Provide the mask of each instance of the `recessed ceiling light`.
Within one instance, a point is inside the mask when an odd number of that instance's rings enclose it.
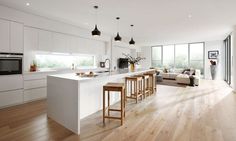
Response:
[[[192,15],[190,14],[189,13],[188,18],[192,18]]]
[[[30,6],[30,3],[28,2],[27,1],[26,6]]]

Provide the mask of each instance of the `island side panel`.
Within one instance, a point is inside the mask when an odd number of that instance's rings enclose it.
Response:
[[[102,110],[103,98],[102,100],[103,92],[103,85],[104,85],[109,82],[119,82],[124,83],[124,77],[102,77],[104,78],[100,78],[94,79],[91,81],[78,82],[80,83],[80,119],[82,119],[92,114],[98,112],[96,111]],[[112,105],[120,100],[120,94],[117,92],[111,92],[110,97],[110,101]],[[107,101],[106,102],[107,104]]]
[[[80,134],[80,114],[79,101],[80,97],[79,96],[79,85],[78,81],[74,80],[55,77],[51,76],[47,76],[47,104],[48,108],[47,109],[47,113],[48,117],[52,119],[66,128],[77,134]]]

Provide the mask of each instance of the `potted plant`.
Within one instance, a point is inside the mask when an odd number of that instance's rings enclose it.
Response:
[[[140,61],[145,59],[146,58],[138,57],[132,57],[131,55],[123,53],[123,55],[127,58],[130,65],[130,70],[133,71],[135,70],[135,64],[139,64]]]

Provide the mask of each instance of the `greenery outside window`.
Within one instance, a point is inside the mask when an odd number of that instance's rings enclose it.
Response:
[[[93,55],[84,55],[80,54],[76,55],[58,54],[36,54],[36,61],[39,68],[52,68],[56,69],[61,68],[72,68],[72,65],[77,68],[92,68],[96,67],[95,60],[95,56]]]

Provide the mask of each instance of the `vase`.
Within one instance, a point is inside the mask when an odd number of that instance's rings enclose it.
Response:
[[[135,70],[135,64],[132,64],[131,62],[130,66],[130,70],[133,71]]]
[[[216,76],[216,69],[217,71],[216,65],[210,65],[210,68],[212,80],[215,80]]]

